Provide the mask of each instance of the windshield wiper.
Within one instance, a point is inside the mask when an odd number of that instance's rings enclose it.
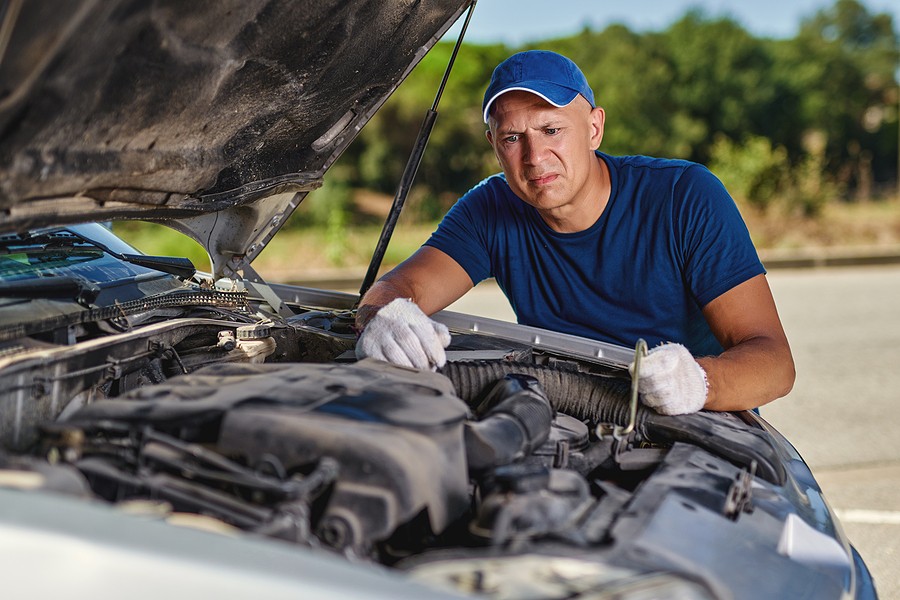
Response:
[[[119,259],[133,264],[146,267],[176,276],[183,279],[187,279],[193,276],[196,272],[196,268],[190,259],[183,257],[157,256],[129,254],[117,254],[110,252],[114,256]]]
[[[100,249],[118,259],[133,264],[149,268],[185,279],[192,277],[196,272],[196,268],[188,258],[182,257],[158,256],[129,253],[115,250],[108,244],[95,239],[83,225],[72,225],[66,229],[79,239]],[[112,237],[111,233],[107,234]]]
[[[0,281],[0,297],[13,298],[40,298],[44,299],[61,298],[74,300],[79,304],[88,308],[92,306],[100,292],[100,287],[82,278],[67,276],[59,276],[9,281]]]
[[[8,254],[11,248],[27,247],[31,248],[40,247],[51,250],[78,250],[88,246],[95,248],[125,262],[145,267],[186,279],[192,277],[196,272],[196,268],[190,260],[184,257],[157,256],[119,252],[115,250],[108,245],[95,239],[82,226],[74,225],[61,230],[30,232],[23,236],[16,235],[0,237],[0,246]]]

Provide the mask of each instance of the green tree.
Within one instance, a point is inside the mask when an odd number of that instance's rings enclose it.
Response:
[[[897,83],[895,78],[900,52],[897,34],[890,14],[870,14],[863,5],[855,0],[838,0],[831,8],[821,11],[804,23],[798,36],[777,46],[780,70],[776,75],[792,88],[799,101],[794,117],[804,128],[799,134],[799,145],[805,147],[811,136],[825,139],[824,168],[835,173],[843,185],[856,189],[858,197],[869,197],[874,180],[887,180],[897,172]]]
[[[740,143],[735,142],[720,133],[711,149],[710,169],[716,173],[739,203],[744,202],[763,211],[767,210],[787,182],[790,170],[788,155],[784,146],[773,147],[769,139],[759,136],[749,136]]]
[[[598,34],[586,29],[575,37],[551,41],[541,46],[565,54],[581,66],[594,90],[597,103],[605,108],[607,120],[602,149],[612,154],[636,154],[663,155],[672,153],[672,123],[668,117],[674,109],[669,91],[674,79],[673,65],[665,53],[662,37],[657,34],[637,34],[622,25],[613,25]],[[689,150],[680,155],[690,154]]]
[[[759,159],[763,141],[767,140],[770,159],[786,156],[787,168],[797,171],[780,193],[797,188],[799,179],[831,183],[865,197],[878,182],[893,181],[897,170],[897,36],[890,15],[869,13],[857,0],[839,0],[830,8],[810,16],[794,40],[757,39],[731,19],[709,18],[693,10],[662,32],[633,32],[623,25],[612,25],[599,32],[586,28],[573,36],[532,43],[522,48],[464,43],[445,91],[437,122],[409,201],[408,211],[428,219],[440,216],[461,193],[499,167],[485,139],[480,109],[483,92],[494,66],[516,50],[540,47],[558,51],[578,62],[593,85],[598,103],[607,110],[607,124],[602,149],[613,154],[645,154],[685,158],[704,163],[722,159],[728,147],[732,159]],[[452,50],[452,43],[440,43],[434,48],[366,127],[341,161],[349,184],[393,195],[425,113],[432,102]],[[821,169],[818,179],[811,174],[813,169]],[[755,202],[764,202],[758,190]]]
[[[669,117],[672,121],[673,144],[680,146],[678,155],[701,162],[709,161],[713,140],[718,133],[736,141],[749,134],[759,134],[764,127],[776,92],[767,75],[773,63],[762,42],[753,37],[737,23],[728,19],[707,20],[700,12],[690,12],[665,31],[665,53],[673,60],[674,76],[670,91],[673,107]]]

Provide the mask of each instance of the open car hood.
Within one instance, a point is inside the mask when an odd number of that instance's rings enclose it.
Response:
[[[325,172],[410,71],[469,5],[471,0],[259,0],[182,2],[173,0],[13,0],[0,7],[0,233],[43,226],[125,218],[163,221],[200,242],[209,252],[216,275],[234,275],[252,261],[308,192],[320,186]]]

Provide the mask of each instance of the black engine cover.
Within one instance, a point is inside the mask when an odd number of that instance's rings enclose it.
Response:
[[[450,381],[437,373],[421,372],[368,360],[353,364],[218,364],[135,392],[123,398],[96,403],[79,411],[71,421],[77,423],[109,419],[156,427],[185,439],[187,430],[201,431],[211,439],[199,440],[221,454],[246,465],[264,464],[273,456],[288,473],[306,471],[326,456],[338,461],[340,471],[318,527],[331,546],[364,550],[388,538],[400,526],[426,511],[432,532],[439,533],[469,508],[468,481],[463,434],[468,409],[464,402],[455,396]]]

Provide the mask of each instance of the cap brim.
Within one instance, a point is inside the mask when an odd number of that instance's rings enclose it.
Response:
[[[562,86],[544,81],[534,82],[534,87],[529,87],[529,82],[520,82],[516,85],[501,89],[494,94],[484,105],[483,117],[484,123],[488,122],[489,114],[491,107],[496,99],[507,92],[516,91],[523,91],[531,93],[540,97],[552,105],[558,107],[563,107],[568,105],[579,95],[578,91]]]

